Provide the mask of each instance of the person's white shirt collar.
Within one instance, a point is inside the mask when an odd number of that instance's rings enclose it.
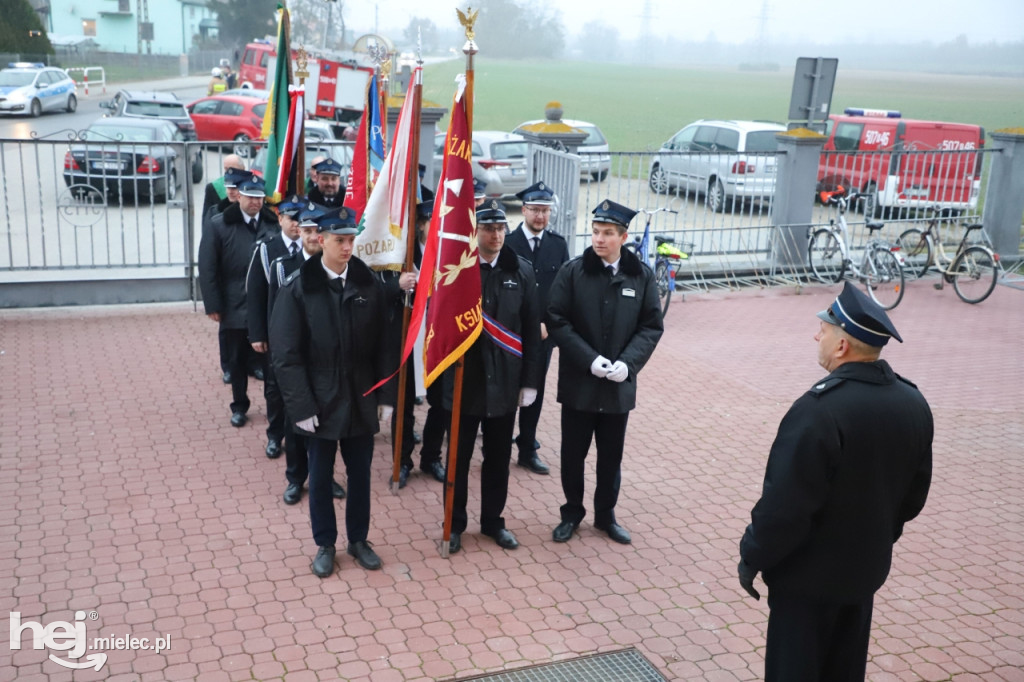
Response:
[[[347,265],[344,272],[340,274],[336,273],[327,267],[325,263],[321,261],[322,266],[327,275],[329,281],[335,279],[341,278],[343,281],[343,286],[347,285]]]
[[[303,246],[302,252],[304,260],[304,261],[307,260],[312,257],[312,254],[305,250]]]
[[[496,254],[491,261],[486,260],[478,251],[479,260],[480,264],[486,263],[492,267],[492,268],[496,267],[497,262],[499,254]]]
[[[610,263],[605,262],[605,267],[612,266],[612,271],[613,277],[618,272],[621,259],[621,255],[620,258],[616,259],[614,262]]]
[[[535,238],[542,239],[544,234],[545,230],[543,230],[539,233],[534,233],[523,223],[520,228],[527,239],[532,248],[535,242],[531,241]]]
[[[300,248],[302,248],[301,237],[294,240],[287,236],[286,233],[282,230],[280,235],[283,242],[288,252],[291,253],[291,245],[296,244]]]

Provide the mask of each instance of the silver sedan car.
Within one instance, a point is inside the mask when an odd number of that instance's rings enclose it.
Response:
[[[485,192],[488,197],[509,199],[530,184],[527,172],[528,142],[520,135],[502,131],[482,130],[473,132],[472,163],[474,179],[484,182],[486,186]],[[438,133],[435,137],[434,159],[435,167],[435,178],[440,176],[443,161],[445,133]]]

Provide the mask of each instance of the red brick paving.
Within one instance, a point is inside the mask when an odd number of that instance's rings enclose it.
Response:
[[[542,455],[555,471],[545,478],[514,466],[506,518],[523,546],[509,553],[476,533],[477,474],[471,482],[471,525],[462,552],[445,561],[438,555],[442,487],[418,472],[398,497],[389,492],[389,446],[381,436],[376,456],[371,540],[384,562],[383,572],[367,573],[341,551],[337,573],[325,581],[310,575],[311,544],[307,506],[282,504],[284,462],[263,456],[265,418],[258,398],[245,429],[229,427],[229,392],[217,372],[215,326],[188,305],[1,311],[0,321],[0,615],[19,610],[24,621],[73,620],[75,610],[97,611],[87,635],[172,636],[170,651],[111,651],[103,669],[71,672],[48,660],[44,651],[0,646],[0,680],[372,680],[382,682],[450,678],[636,646],[670,679],[753,680],[762,675],[766,605],[746,598],[734,578],[737,543],[759,491],[765,458],[780,417],[797,396],[823,374],[814,361],[815,312],[827,305],[839,287],[687,295],[672,303],[661,345],[640,379],[640,405],[630,419],[619,519],[634,534],[633,546],[617,546],[585,523],[576,539],[562,546],[549,540],[561,499],[557,468],[558,412],[552,393],[541,423]],[[868,680],[1024,680],[1024,366],[1019,355],[1024,319],[1024,293],[1001,286],[987,302],[974,307],[918,281],[892,316],[907,342],[886,349],[884,356],[922,388],[936,416],[935,478],[928,505],[897,545],[892,575],[877,596]]]

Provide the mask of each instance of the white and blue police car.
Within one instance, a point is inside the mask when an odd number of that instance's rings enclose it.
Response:
[[[76,83],[61,69],[53,67],[46,67],[43,63],[13,62],[0,71],[0,114],[29,114],[35,118],[45,111],[61,111],[74,112],[77,107]]]

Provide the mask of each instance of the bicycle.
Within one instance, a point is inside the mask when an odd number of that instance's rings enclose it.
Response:
[[[930,268],[936,267],[942,278],[934,285],[936,289],[942,289],[945,282],[951,282],[958,297],[966,303],[975,304],[985,300],[993,291],[998,278],[998,256],[984,245],[967,243],[970,233],[983,227],[980,223],[964,224],[965,232],[953,256],[947,256],[938,227],[940,218],[939,209],[933,208],[932,216],[928,220],[926,229],[912,228],[906,230],[899,236],[898,241],[906,261],[906,271],[913,280],[924,276]]]
[[[875,236],[871,236],[865,245],[862,258],[859,264],[852,259],[847,243],[849,236],[845,214],[849,204],[861,196],[856,192],[847,196],[845,189],[841,186],[831,192],[823,191],[819,194],[822,204],[838,207],[838,218],[830,218],[829,227],[810,231],[808,245],[808,255],[810,267],[817,278],[826,283],[838,283],[849,270],[848,278],[857,280],[866,285],[867,291],[873,300],[886,310],[894,309],[902,299],[904,291],[904,277],[902,260],[898,255],[899,247],[890,244]],[[885,226],[882,222],[869,221],[864,224],[872,235]]]
[[[663,235],[655,235],[654,239],[656,247],[653,266],[662,314],[666,316],[671,300],[671,296],[675,289],[675,277],[680,268],[682,260],[689,258],[689,254],[680,249],[678,245],[671,239]],[[649,252],[650,226],[654,214],[662,211],[676,215],[678,211],[665,207],[654,209],[641,209],[637,212],[647,215],[643,236],[636,238],[626,246],[631,249],[645,262],[650,262],[651,256]],[[683,245],[691,249],[693,245]]]

